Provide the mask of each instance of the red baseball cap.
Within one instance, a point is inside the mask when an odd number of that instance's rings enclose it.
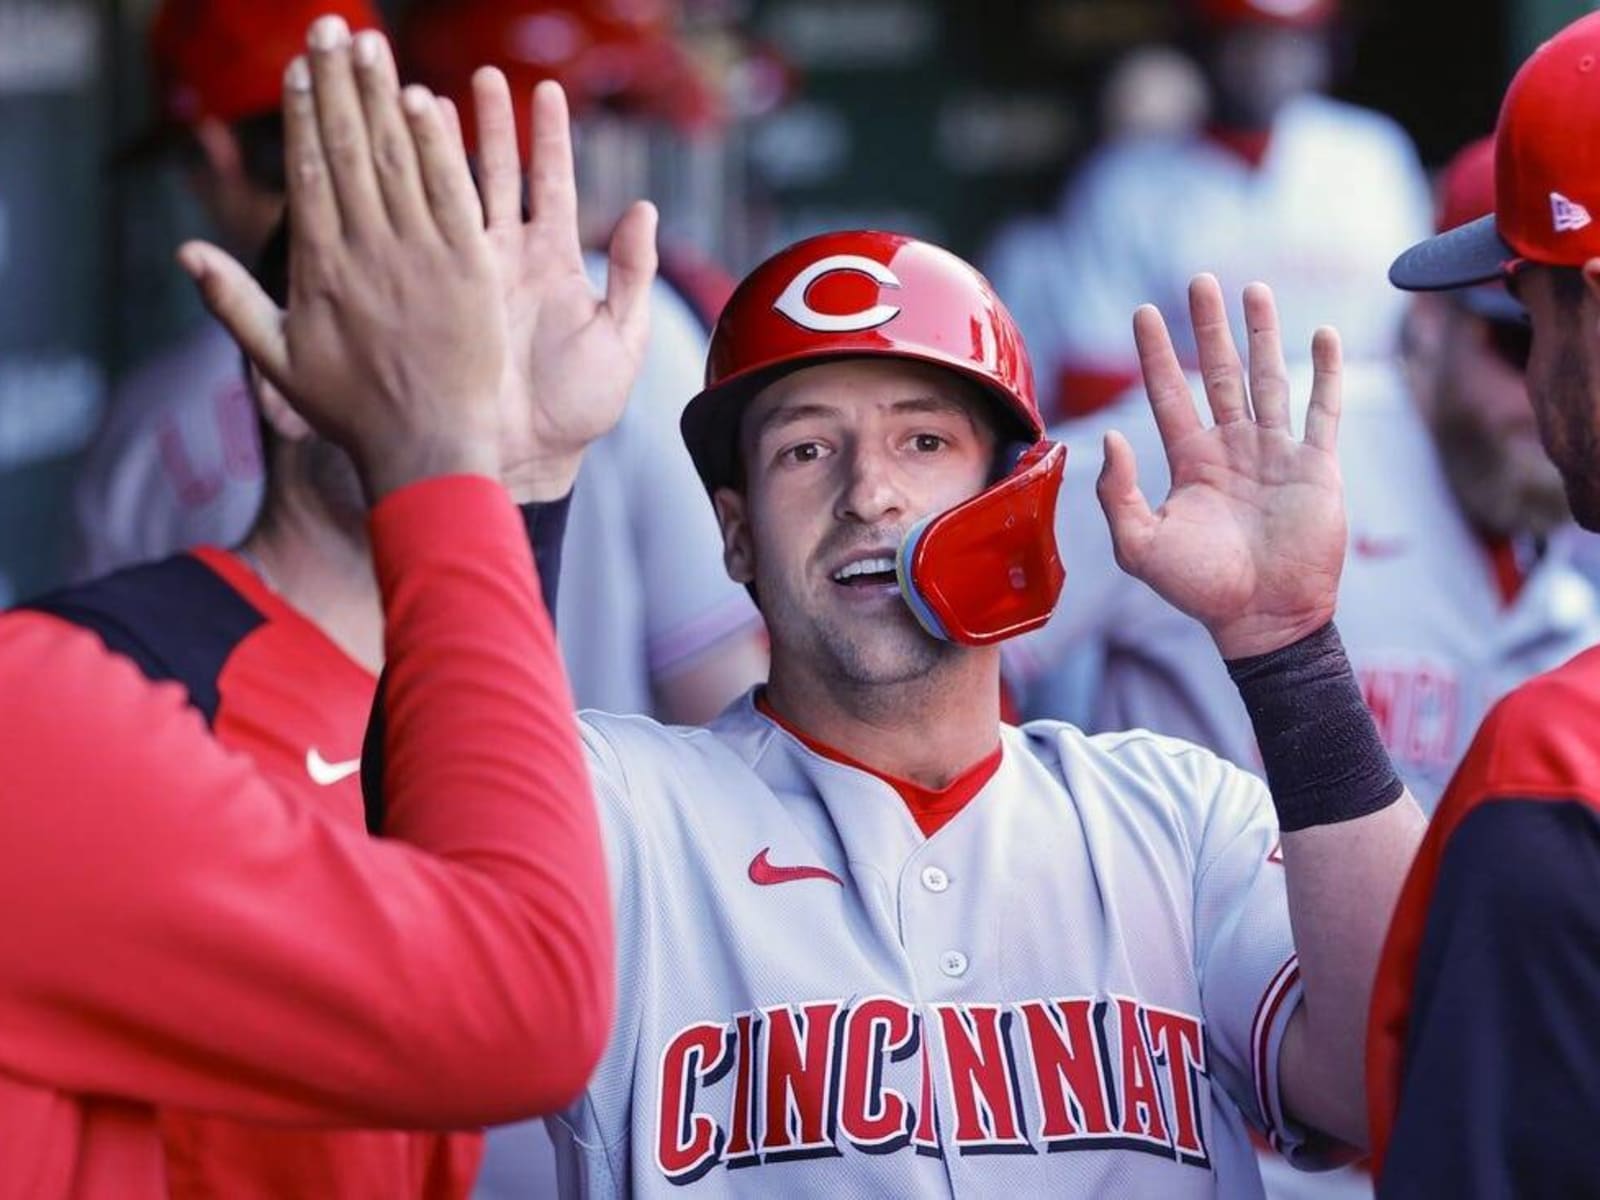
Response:
[[[1337,0],[1188,0],[1192,16],[1202,24],[1224,28],[1242,25],[1272,25],[1296,28],[1316,28],[1326,25],[1337,15]]]
[[[334,15],[344,18],[352,30],[383,27],[372,0],[165,0],[152,19],[148,41],[156,123],[122,152],[125,159],[165,147],[175,132],[211,117],[226,122],[276,110],[280,106],[284,72],[291,60],[304,49],[309,28],[319,16]]]
[[[1398,288],[1420,291],[1459,288],[1504,277],[1524,263],[1576,267],[1600,255],[1600,225],[1591,214],[1600,214],[1600,16],[1597,12],[1572,23],[1538,49],[1517,72],[1503,102],[1494,139],[1494,207],[1491,214],[1423,242],[1404,252],[1390,268],[1389,279]]]

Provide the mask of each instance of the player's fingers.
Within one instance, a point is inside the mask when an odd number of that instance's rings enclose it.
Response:
[[[341,220],[319,134],[309,63],[304,57],[296,57],[285,71],[283,106],[285,134],[285,163],[287,179],[287,207],[296,238],[304,245],[319,249],[333,245],[340,238]]]
[[[399,80],[388,38],[371,29],[356,34],[353,46],[353,57],[379,189],[391,224],[402,233],[415,233],[428,227],[427,199],[422,188],[414,143],[400,108]]]
[[[1134,337],[1147,396],[1164,445],[1169,449],[1183,439],[1201,428],[1186,374],[1179,362],[1163,317],[1153,305],[1143,305],[1133,315]]]
[[[1249,413],[1243,368],[1229,326],[1225,302],[1220,284],[1214,276],[1202,273],[1192,279],[1189,288],[1189,306],[1203,386],[1216,423],[1220,425],[1244,419]]]
[[[374,232],[389,225],[374,167],[365,118],[353,66],[349,28],[341,17],[329,15],[320,18],[312,25],[309,37],[311,67],[320,138],[347,236]]]
[[[1313,383],[1306,421],[1305,443],[1331,453],[1335,451],[1342,405],[1342,351],[1339,335],[1335,329],[1324,326],[1315,331],[1312,344]]]
[[[518,142],[513,98],[505,75],[497,68],[483,67],[471,77],[477,135],[479,177],[489,226],[521,225],[522,221],[522,185],[521,152]]]
[[[445,239],[455,245],[462,245],[483,233],[482,207],[467,162],[450,132],[432,94],[420,85],[410,85],[402,92],[402,104],[415,144],[423,186],[426,193],[434,224]]]
[[[1097,495],[1108,523],[1118,564],[1126,571],[1136,573],[1145,556],[1145,550],[1153,535],[1156,520],[1138,484],[1136,459],[1132,447],[1120,433],[1112,431],[1106,434],[1103,445],[1104,459],[1096,487]]]
[[[629,344],[643,348],[648,331],[650,290],[657,270],[656,230],[658,218],[656,208],[647,201],[639,201],[630,207],[615,227],[610,243],[605,304]]]
[[[1289,378],[1283,352],[1276,308],[1270,288],[1262,283],[1252,283],[1245,288],[1243,295],[1249,354],[1250,400],[1258,424],[1267,428],[1288,430],[1289,425]]]
[[[284,331],[284,315],[245,268],[224,251],[206,242],[186,242],[178,251],[179,264],[194,282],[207,308],[269,379],[285,390],[289,367]]]
[[[547,230],[574,259],[580,256],[576,189],[568,107],[563,89],[555,81],[545,80],[536,85],[532,99],[533,127],[529,182],[529,198],[534,221]]]
[[[446,97],[435,96],[435,104],[447,133],[462,157],[470,162],[466,146],[461,115],[454,101]]]

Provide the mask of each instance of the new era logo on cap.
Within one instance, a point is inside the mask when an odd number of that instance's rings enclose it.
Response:
[[[1558,232],[1571,232],[1583,229],[1592,223],[1591,215],[1585,207],[1556,192],[1550,192],[1550,199],[1554,230]]]

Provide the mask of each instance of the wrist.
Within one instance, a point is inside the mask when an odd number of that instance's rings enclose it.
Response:
[[[581,452],[570,455],[525,461],[502,469],[501,480],[514,501],[520,505],[555,501],[567,496],[573,489],[582,459]]]
[[[393,492],[422,480],[452,475],[481,475],[498,481],[499,465],[497,452],[492,439],[478,439],[451,434],[439,434],[389,439],[383,446],[357,447],[352,454],[370,506],[374,506]]]
[[[1307,636],[1260,655],[1229,660],[1226,665],[1251,718],[1281,830],[1288,832],[1356,819],[1386,808],[1405,791],[1384,748],[1333,623],[1327,622]]]
[[[1325,612],[1310,613],[1296,619],[1285,619],[1277,617],[1251,617],[1209,630],[1222,658],[1228,662],[1267,655],[1301,641],[1331,625],[1333,614],[1331,609]]]

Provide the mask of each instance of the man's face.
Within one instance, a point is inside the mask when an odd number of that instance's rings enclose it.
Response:
[[[1545,534],[1567,519],[1568,511],[1561,477],[1543,450],[1524,378],[1532,332],[1524,321],[1514,318],[1489,318],[1472,313],[1451,297],[1428,295],[1417,298],[1416,321],[1427,319],[1437,324],[1437,334],[1419,356],[1419,400],[1440,450],[1443,465],[1453,493],[1473,524],[1495,535]]]
[[[857,359],[804,368],[765,388],[747,408],[739,436],[747,483],[742,493],[722,488],[715,496],[730,574],[738,581],[755,584],[776,656],[801,669],[851,685],[896,683],[919,677],[957,648],[926,635],[901,599],[894,568],[896,551],[913,523],[969,498],[988,486],[997,441],[974,388],[950,371],[905,361]]]
[[[1558,289],[1553,269],[1533,265],[1520,271],[1513,281],[1513,290],[1529,312],[1534,333],[1527,378],[1529,392],[1543,448],[1560,473],[1574,518],[1586,529],[1600,532],[1600,437],[1595,426],[1600,397],[1596,390],[1596,306],[1592,287],[1586,286],[1581,298]]]
[[[1331,57],[1327,32],[1250,24],[1224,30],[1210,44],[1206,57],[1218,117],[1225,125],[1246,129],[1268,129],[1284,106],[1301,95],[1324,90],[1329,83]]]

